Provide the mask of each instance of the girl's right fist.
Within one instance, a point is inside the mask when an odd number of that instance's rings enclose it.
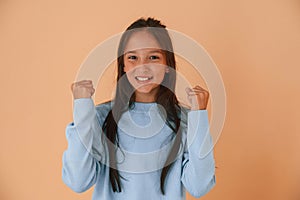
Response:
[[[95,90],[93,87],[93,84],[91,80],[84,80],[80,81],[72,83],[71,88],[73,94],[73,98],[75,99],[84,98],[89,98],[94,94]]]

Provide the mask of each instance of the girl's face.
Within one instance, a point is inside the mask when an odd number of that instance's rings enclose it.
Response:
[[[166,64],[166,58],[160,46],[152,35],[145,31],[138,31],[140,32],[133,33],[129,39],[124,51],[124,70],[131,85],[135,88],[136,101],[146,102],[150,102],[155,101],[155,97],[159,89],[159,86],[162,82],[166,73],[168,72],[168,68]]]

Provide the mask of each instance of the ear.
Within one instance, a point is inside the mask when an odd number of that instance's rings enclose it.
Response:
[[[168,72],[170,71],[168,65],[165,70],[166,73],[170,73]]]

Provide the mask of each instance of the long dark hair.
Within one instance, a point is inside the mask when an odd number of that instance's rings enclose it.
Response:
[[[161,173],[160,182],[160,188],[163,195],[165,194],[164,185],[169,171],[173,164],[173,162],[178,154],[181,142],[180,119],[180,115],[181,110],[176,95],[174,94],[176,81],[176,63],[171,40],[165,25],[161,24],[161,22],[152,18],[140,18],[129,26],[123,34],[120,40],[118,51],[118,57],[117,61],[118,69],[116,94],[112,108],[109,112],[103,124],[103,132],[113,145],[108,145],[109,157],[109,176],[111,185],[114,192],[122,192],[120,176],[123,180],[124,179],[119,173],[116,164],[116,150],[119,146],[117,131],[118,129],[118,122],[122,114],[127,110],[133,107],[133,103],[135,99],[134,89],[130,84],[124,72],[124,49],[133,32],[144,30],[154,36],[165,54],[167,66],[174,69],[169,71],[171,72],[165,74],[164,79],[159,89],[156,99],[156,103],[162,105],[166,112],[166,124],[173,130],[175,137],[174,142]],[[118,84],[120,81],[122,77],[122,82],[124,81],[128,84]]]

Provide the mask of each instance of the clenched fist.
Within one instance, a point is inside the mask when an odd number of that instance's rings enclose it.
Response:
[[[188,88],[186,88],[187,97],[191,104],[191,110],[205,110],[207,106],[209,97],[209,92],[198,85],[193,88],[194,89]]]
[[[95,90],[93,87],[93,84],[91,80],[84,80],[80,81],[72,83],[71,88],[73,94],[73,98],[75,99],[84,98],[89,98],[94,94]]]

